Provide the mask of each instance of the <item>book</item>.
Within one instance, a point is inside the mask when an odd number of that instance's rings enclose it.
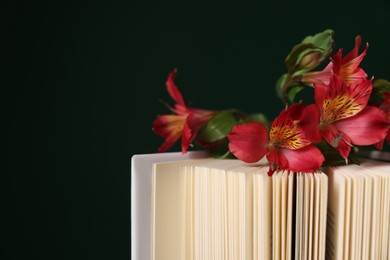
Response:
[[[366,161],[361,166],[351,165],[334,168],[325,173],[308,173],[281,172],[268,176],[268,168],[264,160],[250,165],[237,160],[221,160],[209,158],[205,152],[192,152],[184,156],[180,153],[137,155],[132,158],[132,259],[195,259],[369,259],[388,259],[390,242],[389,234],[390,204],[389,182],[390,170],[388,162]]]

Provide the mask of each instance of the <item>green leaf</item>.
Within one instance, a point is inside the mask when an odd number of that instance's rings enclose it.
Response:
[[[199,135],[199,139],[203,142],[214,142],[225,138],[227,134],[231,132],[233,126],[239,123],[237,119],[236,119],[234,111],[227,110],[221,112],[216,115],[200,130]]]
[[[284,74],[277,80],[276,85],[276,93],[279,98],[285,103],[288,102],[288,98],[286,93],[288,88],[291,83],[291,79],[289,74]]]
[[[379,89],[383,91],[388,92],[390,91],[390,82],[388,80],[382,79],[377,79],[373,81],[373,88],[375,89]]]
[[[312,36],[308,36],[299,44],[293,47],[290,53],[285,60],[285,64],[290,74],[294,74],[299,75],[311,70],[316,67],[329,56],[333,49],[334,43],[333,34],[334,34],[332,30],[328,29],[323,32],[316,34]]]
[[[295,45],[292,49],[290,53],[288,55],[285,60],[285,64],[288,69],[289,72],[294,72],[296,69],[297,64],[299,63],[301,54],[306,52],[309,51],[309,52],[314,50],[315,48],[316,50],[316,46],[312,44],[308,44],[300,43],[302,44]]]
[[[220,146],[212,148],[214,149],[209,149],[210,154],[213,158],[222,159],[234,159],[236,158],[231,152],[228,147],[228,145],[224,146]]]
[[[305,88],[305,86],[299,85],[292,85],[294,86],[290,86],[287,92],[287,96],[288,100],[290,103],[294,103],[295,96],[298,94],[296,93],[298,93]]]
[[[370,97],[369,104],[375,106],[380,106],[383,102],[384,99],[386,99],[385,93],[388,92],[390,92],[390,82],[386,80],[382,79],[378,79],[373,81],[373,89]]]
[[[329,56],[333,49],[334,44],[334,40],[333,35],[334,37],[334,31],[330,29],[328,29],[320,33],[318,33],[312,36],[307,36],[302,42],[302,43],[315,45],[316,47],[317,48],[321,50],[321,56],[319,61],[321,62],[327,58]],[[302,57],[306,54],[302,53]]]
[[[229,141],[227,137],[226,137],[222,139],[214,142],[205,143],[205,142],[199,143],[200,145],[208,149],[210,155],[215,158],[222,159],[232,159],[237,158],[230,152],[229,148],[228,143],[229,145]]]
[[[282,99],[283,103],[294,103],[295,96],[302,90],[306,87],[303,85],[298,85],[292,81],[289,74],[283,74],[278,80],[276,84],[276,88],[277,96]]]
[[[373,81],[373,93],[378,95],[379,97],[384,98],[385,98],[384,93],[389,92],[390,92],[390,82],[386,80],[382,79],[378,79]]]

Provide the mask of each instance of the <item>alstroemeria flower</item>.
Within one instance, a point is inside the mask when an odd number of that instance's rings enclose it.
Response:
[[[386,114],[389,121],[390,121],[390,92],[386,92],[385,94],[384,92],[385,98],[385,99],[379,108]],[[380,150],[382,150],[384,141],[386,139],[388,145],[389,144],[390,146],[390,129],[387,133],[386,137],[381,141],[375,144],[374,145]]]
[[[324,158],[319,149],[312,145],[310,141],[305,138],[302,134],[302,130],[293,119],[299,116],[299,110],[303,107],[300,105],[294,105],[289,108],[281,112],[279,116],[274,120],[271,126],[269,137],[268,138],[267,130],[264,125],[254,122],[241,124],[234,127],[228,136],[229,140],[229,149],[237,158],[245,162],[251,163],[259,161],[265,154],[270,164],[269,171],[270,176],[275,170],[290,170],[296,172],[314,172],[322,165]]]
[[[355,46],[353,50],[344,57],[342,55],[343,49],[339,49],[339,51],[331,58],[331,62],[328,64],[324,70],[320,71],[309,72],[303,75],[301,81],[306,84],[312,86],[316,84],[329,85],[332,75],[338,75],[344,82],[348,83],[352,83],[358,81],[367,79],[367,75],[363,69],[359,67],[360,64],[366,54],[368,47],[367,43],[365,49],[359,56],[359,49],[361,42],[361,38],[359,35],[355,40]]]
[[[174,79],[176,75],[176,69],[169,74],[166,83],[167,91],[172,98],[176,103],[174,107],[167,106],[175,114],[159,116],[153,123],[153,131],[157,134],[165,138],[165,142],[158,148],[158,152],[163,152],[167,150],[182,136],[182,153],[186,153],[190,144],[191,144],[200,128],[214,116],[217,112],[187,107],[181,94],[174,82]]]
[[[337,150],[344,159],[347,159],[352,145],[371,145],[379,142],[384,139],[389,128],[389,122],[384,112],[376,107],[366,105],[368,101],[372,90],[372,80],[365,80],[349,84],[343,82],[340,77],[333,76],[330,81],[329,85],[315,84],[315,103],[306,107],[303,112],[299,123],[303,130],[306,137],[313,142],[320,142],[323,138],[332,146]]]

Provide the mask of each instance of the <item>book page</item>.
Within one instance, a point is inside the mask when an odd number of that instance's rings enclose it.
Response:
[[[328,178],[324,173],[320,173],[321,186],[321,190],[320,195],[321,193],[320,206],[320,221],[319,219],[320,224],[319,231],[320,229],[319,248],[319,255],[318,259],[325,259],[326,239],[326,231],[327,215],[329,187]]]
[[[303,232],[302,234],[303,224],[303,200],[304,196],[303,191],[304,188],[303,183],[303,178],[302,173],[296,173],[296,183],[297,181],[296,190],[296,219],[295,228],[296,226],[295,233],[295,259],[301,259],[302,253],[302,240]]]
[[[179,164],[171,163],[169,164],[155,164],[155,169],[153,173],[153,192],[154,190],[152,206],[154,206],[152,209],[152,239],[153,243],[152,248],[152,259],[165,260],[178,259],[179,245],[179,226],[176,224],[179,223],[179,207],[180,203],[179,196],[179,176],[180,178]]]
[[[320,174],[315,172],[314,177],[314,187],[315,187],[314,191],[314,195],[313,214],[314,214],[313,219],[314,220],[313,225],[313,250],[312,248],[313,259],[319,259],[319,237],[320,235],[319,230],[320,210],[320,190],[321,192],[320,185]]]
[[[258,187],[261,185],[260,182],[258,174],[253,173],[253,188],[252,186],[253,193],[253,259],[260,259],[259,252],[263,252],[263,250],[262,246],[260,242],[260,229],[261,225],[260,225],[258,220],[259,218],[259,210],[258,208],[260,203],[259,201],[260,199],[258,193],[259,192]]]
[[[254,213],[254,226],[257,226],[257,231],[254,237],[258,241],[254,245],[254,259],[271,259],[272,253],[272,211],[273,213],[272,204],[272,179],[268,176],[266,168],[261,168],[253,172],[253,186],[254,194],[256,194],[256,198],[254,198],[254,204],[256,200],[258,204],[253,207],[256,208],[256,213]]]
[[[339,174],[343,174],[344,177],[346,182],[345,195],[345,208],[344,229],[344,236],[345,234],[344,241],[344,258],[346,259],[350,259],[350,253],[351,233],[351,199],[352,195],[351,178],[347,175],[345,173],[345,167],[343,167],[343,170],[340,169]]]
[[[287,244],[286,246],[287,240],[287,213],[288,207],[287,209],[288,199],[288,172],[282,172],[281,175],[281,225],[281,250],[280,255],[281,253],[281,259],[284,260],[286,259],[286,252]]]
[[[357,194],[358,192],[356,172],[346,171],[345,167],[343,173],[345,175],[350,182],[350,188],[349,209],[350,207],[349,214],[349,227],[348,250],[349,258],[352,259],[357,259],[356,248],[357,225],[357,220],[359,216],[358,215],[359,213],[357,209],[357,198],[358,200]],[[355,170],[355,165],[351,165],[348,169],[353,170]]]
[[[371,222],[372,224],[371,228],[370,253],[371,259],[385,259],[389,257],[389,241],[388,243],[389,235],[389,207],[387,206],[390,202],[390,196],[387,184],[390,173],[390,163],[378,161],[368,160],[362,163],[362,164],[373,177],[372,210]]]
[[[213,159],[201,159],[197,160],[187,160],[176,162],[155,163],[153,166],[152,181],[152,195],[151,224],[152,230],[151,259],[166,260],[179,259],[179,254],[181,251],[180,243],[181,231],[178,223],[182,223],[181,217],[184,212],[180,207],[182,205],[180,183],[181,183],[180,168],[185,165],[190,164],[200,164],[208,162]]]
[[[308,190],[309,198],[309,209],[308,227],[308,239],[307,244],[306,244],[308,248],[307,259],[313,259],[312,255],[313,237],[313,213],[314,207],[313,209],[314,199],[314,181],[313,174],[305,174],[306,179],[309,181],[309,192]]]
[[[287,216],[287,237],[286,254],[286,258],[287,260],[291,260],[292,258],[292,246],[293,240],[292,242],[293,236],[293,226],[292,228],[293,222],[293,210],[294,204],[293,206],[294,200],[294,174],[295,173],[291,172],[288,175],[288,195]]]
[[[327,172],[329,183],[328,210],[327,219],[327,224],[326,259],[344,259],[344,244],[345,238],[344,233],[345,217],[346,201],[345,203],[346,193],[345,193],[347,186],[346,179],[344,175],[339,173],[339,169],[329,169],[328,174]]]
[[[272,213],[273,211],[272,218],[273,222],[272,223],[273,228],[272,229],[272,253],[273,251],[272,258],[275,259],[280,259],[281,257],[280,253],[281,249],[281,181],[282,173],[274,173],[272,176]]]
[[[310,203],[311,189],[310,174],[303,173],[302,175],[303,177],[304,187],[303,191],[304,195],[303,200],[303,235],[302,244],[303,242],[301,258],[305,260],[308,259],[308,250],[309,240],[312,238],[309,238],[309,228],[310,218],[309,220],[310,212]]]
[[[362,167],[362,169],[364,172],[363,176],[364,180],[364,191],[365,189],[364,195],[363,218],[362,242],[362,258],[365,259],[369,259],[369,249],[371,237],[370,238],[371,232],[371,216],[372,210],[373,182],[373,178],[367,170]]]
[[[151,211],[152,207],[152,182],[153,164],[157,162],[164,162],[176,160],[185,160],[199,158],[204,158],[208,156],[207,152],[201,151],[194,152],[192,151],[184,155],[181,152],[169,153],[149,154],[133,155],[131,159],[131,250],[131,255],[132,259],[151,259],[152,232],[151,227],[152,215]]]

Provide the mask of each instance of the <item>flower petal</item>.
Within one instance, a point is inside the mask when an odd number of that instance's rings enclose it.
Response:
[[[158,149],[158,152],[164,152],[170,148],[180,137],[182,134],[186,118],[185,116],[173,115],[162,115],[164,116],[160,116],[154,121],[153,126],[153,131],[157,134],[167,139],[165,141]]]
[[[349,84],[343,82],[339,76],[333,76],[328,87],[322,86],[315,87],[315,97],[316,103],[321,110],[321,122],[328,121],[335,121],[354,116],[364,109],[369,99],[372,89],[372,80],[363,80]]]
[[[279,115],[272,123],[270,133],[270,143],[284,148],[291,149],[298,149],[310,144],[310,141],[302,137],[301,129],[291,117],[291,113],[296,114],[293,116],[299,116],[300,110],[303,107],[297,106],[292,106],[287,109],[282,111]]]
[[[307,105],[303,112],[301,118],[299,122],[299,125],[302,130],[302,133],[304,137],[314,143],[321,142],[322,138],[321,134],[318,128],[318,126],[320,119],[320,112],[316,104]]]
[[[367,75],[363,69],[359,68],[359,66],[363,59],[366,54],[368,47],[367,43],[365,50],[358,56],[359,49],[361,42],[361,36],[357,36],[355,41],[355,45],[354,49],[343,58],[342,57],[342,48],[332,57],[332,61],[334,65],[333,72],[338,75],[342,78],[344,82],[351,83],[357,81],[366,79]]]
[[[361,44],[361,36],[357,36],[355,39],[355,45],[353,49],[343,58],[343,63],[348,62],[357,58],[358,56],[359,49]],[[367,45],[366,48],[364,52],[362,54],[364,53],[363,57],[364,56],[368,47]]]
[[[296,172],[314,172],[318,170],[321,166],[325,159],[323,155],[319,149],[312,145],[310,145],[303,148],[296,150],[282,149],[281,152],[287,158],[288,164],[287,169]]]
[[[174,69],[168,76],[166,83],[167,90],[172,99],[180,105],[185,107],[186,106],[183,98],[182,95],[175,84],[174,81],[177,71],[177,69]]]
[[[315,84],[314,87],[315,88],[314,92],[314,96],[315,102],[320,109],[326,98],[328,94],[330,86],[328,85],[319,84]]]
[[[182,134],[182,153],[185,154],[188,150],[189,147],[192,142],[193,138],[194,140],[195,135],[191,129],[188,124],[188,121],[186,121]]]
[[[305,73],[302,77],[302,82],[310,86],[315,87],[315,84],[319,84],[328,85],[331,77],[332,75],[333,63],[331,62],[321,71],[317,71]]]
[[[364,110],[355,116],[348,118],[335,122],[337,129],[345,133],[351,140],[353,144],[360,145],[371,145],[379,142],[383,140],[386,136],[388,132],[389,128],[389,122],[386,115],[383,111],[376,107],[371,106],[367,106]]]
[[[259,123],[255,122],[251,122],[234,126],[231,133],[227,135],[229,142],[229,150],[239,159],[245,162],[251,163],[259,161],[263,157],[265,153],[266,146],[268,142],[268,137],[267,130],[265,126]]]
[[[200,129],[204,124],[208,122],[215,113],[210,111],[203,110],[204,113],[199,114],[195,113],[193,113],[189,114],[186,120],[183,131],[182,138],[182,152],[183,154],[187,152],[188,148],[194,139],[195,139],[196,135]]]
[[[186,116],[176,115],[164,115],[157,117],[157,118],[153,123],[153,131],[158,135],[165,137],[169,136],[171,132],[180,132],[180,135],[183,130],[184,124],[185,124]]]
[[[379,150],[382,150],[383,148],[384,140],[381,141],[373,145]]]
[[[349,155],[351,148],[352,144],[350,139],[349,136],[337,129],[334,125],[330,125],[327,129],[321,132],[324,138],[331,146],[335,148],[344,159],[347,159]]]
[[[295,121],[300,119],[301,116],[304,109],[305,109],[306,105],[305,105],[301,103],[295,103],[290,106],[289,107],[288,109],[291,119]]]
[[[287,159],[286,158],[283,153],[282,154],[280,150],[272,149],[268,149],[267,147],[267,151],[266,156],[269,163],[270,164],[269,167],[268,175],[270,176],[276,171],[282,169],[287,169],[288,165]]]

